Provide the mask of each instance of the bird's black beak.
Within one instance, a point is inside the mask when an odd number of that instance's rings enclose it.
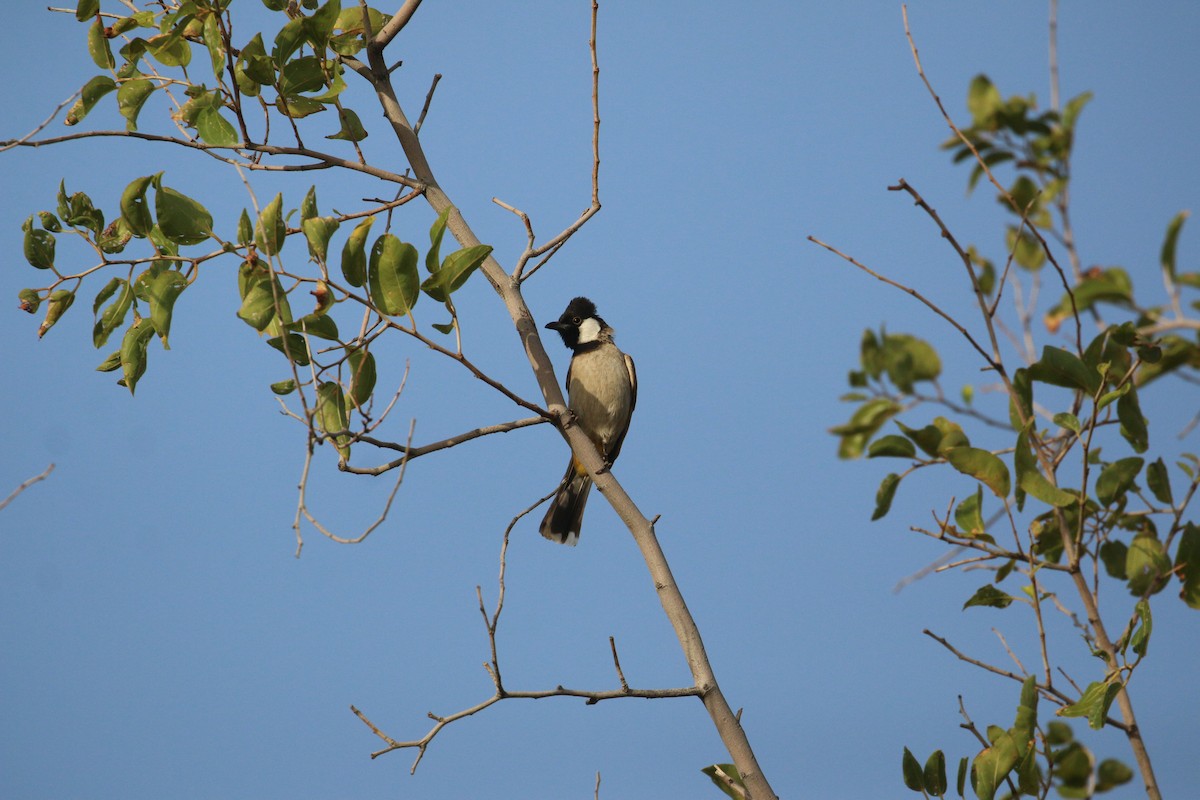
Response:
[[[557,320],[547,323],[544,327],[547,329],[554,330],[561,333],[561,332],[568,327],[568,324]]]

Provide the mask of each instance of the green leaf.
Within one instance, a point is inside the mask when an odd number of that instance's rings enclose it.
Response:
[[[111,70],[115,66],[115,62],[108,39],[105,35],[104,24],[98,16],[89,27],[88,38],[88,48],[89,54],[98,68]]]
[[[862,455],[867,443],[885,422],[901,410],[901,406],[886,398],[874,398],[862,404],[853,414],[847,424],[831,428],[829,432],[841,438],[838,449],[838,457],[844,459],[856,458]]]
[[[276,99],[275,107],[283,114],[294,119],[300,119],[325,110],[324,104],[311,98],[300,96],[285,97],[281,95]]]
[[[315,185],[311,185],[302,201],[300,210],[301,216],[301,220],[304,221],[315,218],[320,216],[318,211],[316,190]]]
[[[1133,286],[1127,272],[1119,267],[1112,267],[1101,270],[1089,270],[1072,290],[1071,295],[1064,294],[1057,305],[1046,312],[1044,322],[1050,331],[1056,331],[1063,321],[1070,318],[1076,313],[1081,313],[1092,308],[1098,303],[1104,302],[1127,308],[1133,300]]]
[[[1053,420],[1056,425],[1071,431],[1078,435],[1081,431],[1081,425],[1077,417],[1073,414],[1066,412],[1061,412],[1053,415]]]
[[[1105,506],[1109,506],[1124,496],[1132,486],[1144,463],[1144,459],[1137,457],[1128,457],[1112,463],[1105,467],[1097,480],[1095,488],[1097,499]]]
[[[746,800],[746,794],[743,780],[733,764],[715,764],[701,769],[723,793],[735,800]]]
[[[372,303],[380,313],[389,316],[407,314],[419,297],[419,278],[417,270],[418,255],[415,247],[401,241],[396,235],[385,233],[378,238],[372,248],[369,266],[369,292]]]
[[[67,289],[59,289],[52,292],[48,297],[46,314],[43,321],[39,327],[38,335],[40,339],[55,324],[74,302],[75,294]]]
[[[941,362],[936,350],[925,341],[907,334],[881,334],[881,340],[876,339],[872,331],[865,331],[861,349],[861,360],[865,371],[875,379],[885,372],[892,383],[905,393],[912,393],[914,382],[935,380],[941,373]]]
[[[123,376],[123,384],[130,390],[131,395],[135,393],[136,385],[146,370],[147,347],[149,340],[154,335],[154,327],[151,321],[143,318],[135,320],[125,333],[120,349],[120,358]]]
[[[925,765],[923,774],[925,791],[932,795],[939,797],[944,795],[948,789],[945,759],[942,750],[936,750],[930,756]]]
[[[91,200],[85,193],[75,192],[67,200],[67,212],[64,216],[64,222],[75,228],[85,228],[89,230],[97,237],[102,237],[104,228],[104,216],[101,210],[95,208]]]
[[[1046,740],[1048,744],[1056,746],[1067,744],[1073,740],[1073,733],[1070,726],[1066,723],[1055,721],[1047,722],[1046,729]]]
[[[931,424],[919,429],[913,429],[899,422],[895,423],[909,439],[930,456],[937,457],[943,457],[950,449],[970,445],[967,438],[960,425],[941,417],[936,417]]]
[[[902,774],[904,783],[906,787],[915,792],[923,792],[924,778],[922,768],[919,762],[906,746],[903,751],[902,762]]]
[[[1171,562],[1161,542],[1152,534],[1136,535],[1130,545],[1127,554],[1125,566],[1130,593],[1134,596],[1143,596],[1155,594],[1164,588],[1172,568]]]
[[[120,368],[121,364],[120,351],[118,350],[110,354],[101,364],[96,367],[96,371],[103,372],[111,372]]]
[[[37,290],[27,288],[19,291],[20,310],[24,311],[31,314],[36,313],[41,303],[41,296]]]
[[[427,271],[432,274],[438,271],[440,267],[440,248],[446,228],[448,219],[453,207],[447,207],[440,213],[431,227],[429,232],[431,245],[426,255],[425,263]]]
[[[350,352],[349,359],[351,378],[348,396],[353,406],[357,408],[363,407],[370,399],[375,387],[377,377],[375,359],[373,354],[363,349],[358,349]]]
[[[369,133],[362,124],[356,112],[348,108],[339,109],[340,130],[336,133],[324,137],[331,140],[344,140],[358,143],[368,137]]]
[[[242,303],[236,316],[259,331],[264,331],[276,316],[276,298],[285,323],[290,321],[290,309],[287,304],[287,299],[277,278],[264,263],[256,259],[254,262],[245,261],[239,269],[239,291],[242,297]]]
[[[128,280],[114,277],[97,296],[94,306],[94,315],[93,340],[94,346],[98,349],[104,345],[113,331],[124,323],[125,316],[133,302],[133,293]],[[117,298],[100,313],[98,308],[106,299],[119,291]]]
[[[1130,646],[1139,657],[1145,656],[1153,626],[1151,609],[1148,602],[1143,598],[1137,604],[1135,610],[1137,619],[1140,624],[1134,631],[1130,639]]]
[[[1176,573],[1181,583],[1180,598],[1191,608],[1200,610],[1200,528],[1189,521],[1185,526],[1176,551],[1175,564]]]
[[[74,125],[83,120],[101,98],[117,88],[114,80],[107,76],[96,76],[90,80],[82,87],[79,100],[72,106],[65,118],[64,122],[68,125]]]
[[[255,240],[258,248],[268,255],[277,255],[285,244],[287,229],[286,222],[282,209],[282,195],[280,192],[262,211],[258,218],[255,228]]]
[[[1032,382],[1027,368],[1017,368],[1012,377],[1012,392],[1009,398],[1009,411],[1010,423],[1014,430],[1021,431],[1034,419],[1032,404]]]
[[[315,56],[303,56],[289,61],[281,67],[279,78],[279,92],[290,99],[303,93],[312,93],[324,87],[325,83],[325,75],[322,65],[322,59]]]
[[[153,181],[162,174],[152,176],[145,176],[134,180],[124,189],[120,202],[120,211],[126,227],[135,236],[142,238],[148,235],[154,224],[146,197],[147,190]]]
[[[62,232],[62,226],[58,219],[51,212],[38,212],[37,215],[44,229],[54,233]]]
[[[199,203],[177,191],[164,185],[156,177],[155,210],[159,229],[168,240],[180,245],[192,245],[201,243],[208,239],[212,232],[213,219],[207,209]]]
[[[969,759],[965,756],[960,759],[957,772],[956,785],[957,794],[961,797],[965,797],[965,788],[966,780],[969,770]]]
[[[1006,232],[1006,248],[1013,256],[1013,260],[1020,266],[1031,271],[1037,271],[1046,263],[1046,252],[1038,239],[1026,229],[1020,229],[1016,226],[1009,225]]]
[[[151,314],[151,319],[164,347],[169,350],[169,335],[173,313],[173,307],[177,298],[188,286],[187,278],[178,270],[166,269],[150,279],[147,285]]]
[[[1121,540],[1111,539],[1102,544],[1099,552],[1100,560],[1104,564],[1106,572],[1109,576],[1122,581],[1127,581],[1127,576],[1125,567],[1128,557],[1128,547]]]
[[[243,209],[238,221],[237,234],[237,241],[241,244],[249,244],[253,239],[254,235],[252,222],[246,209]]]
[[[1052,485],[1039,470],[1036,459],[1031,451],[1027,434],[1023,431],[1019,434],[1014,454],[1014,463],[1017,479],[1017,486],[1025,492],[1043,502],[1058,507],[1068,506],[1076,502],[1076,496]]]
[[[1120,424],[1120,433],[1129,443],[1137,453],[1144,453],[1148,448],[1148,433],[1146,421],[1141,411],[1136,389],[1132,389],[1117,401],[1117,413]]]
[[[1056,715],[1063,717],[1087,717],[1090,727],[1097,730],[1103,727],[1108,710],[1121,688],[1121,684],[1117,682],[1105,682],[1091,682],[1081,696],[1079,700],[1068,706],[1058,709]]]
[[[1013,597],[990,584],[986,584],[978,589],[964,605],[963,609],[975,606],[985,607],[1006,608],[1014,601]]]
[[[205,143],[215,147],[232,147],[238,145],[241,141],[241,137],[232,124],[222,116],[217,107],[207,106],[197,110],[191,121],[192,126],[196,129],[198,137]]]
[[[213,13],[206,16],[203,25],[202,37],[205,45],[209,52],[213,72],[218,81],[223,80],[225,65],[225,49],[221,34],[218,14]]]
[[[301,227],[306,238],[310,255],[321,263],[325,263],[327,259],[328,244],[332,236],[338,229],[340,225],[337,219],[333,217],[311,217],[303,219]]]
[[[293,333],[286,333],[285,335],[273,337],[267,340],[267,344],[282,353],[298,366],[302,367],[307,366],[311,363],[311,359],[305,338],[299,334]]]
[[[341,269],[346,280],[351,286],[362,287],[366,281],[367,271],[365,249],[365,242],[374,221],[374,217],[367,217],[358,224],[351,233],[342,250]]]
[[[1098,370],[1089,367],[1079,358],[1072,353],[1058,348],[1046,346],[1043,350],[1041,359],[1028,368],[1030,380],[1073,389],[1082,390],[1092,397],[1100,389],[1101,379]]]
[[[40,269],[49,269],[53,267],[55,258],[56,242],[54,235],[47,231],[33,228],[33,214],[23,224],[24,235],[23,248],[24,256],[29,264]]]
[[[137,131],[137,119],[146,101],[154,92],[156,87],[152,81],[140,78],[122,83],[117,90],[118,111],[126,120],[127,131]]]
[[[328,42],[341,11],[341,0],[329,0],[306,20],[308,40],[318,52],[322,50],[328,46]]]
[[[317,400],[315,420],[320,429],[330,436],[342,462],[349,459],[349,435],[339,432],[348,430],[348,418],[344,395],[339,384],[335,382],[322,382],[317,389]]]
[[[290,330],[303,332],[309,335],[332,341],[339,341],[338,329],[333,318],[323,314],[313,313],[285,326]]]
[[[261,32],[259,33],[243,48],[235,64],[235,77],[239,90],[245,95],[257,97],[260,93],[260,87],[274,84],[276,75],[274,62],[266,54]]]
[[[1096,407],[1097,412],[1102,410],[1112,403],[1124,396],[1133,389],[1133,382],[1126,382],[1117,389],[1104,393],[1097,402]]]
[[[1185,210],[1180,212],[1172,219],[1167,228],[1160,254],[1160,263],[1164,271],[1174,280],[1176,274],[1176,253],[1178,238],[1184,223],[1191,213]]]
[[[189,42],[183,37],[183,30],[185,26],[180,26],[170,33],[152,37],[147,42],[147,52],[162,65],[169,67],[186,67],[191,61],[191,50]]]
[[[985,525],[982,516],[982,485],[977,485],[976,492],[959,503],[955,511],[955,521],[958,528],[964,536],[975,537],[985,534]]]
[[[972,114],[975,126],[985,126],[1002,104],[1002,99],[1000,93],[986,75],[980,74],[973,78],[968,88],[967,103],[968,111]]]
[[[272,53],[272,58],[276,67],[281,70],[307,39],[305,17],[299,16],[292,19],[280,30],[276,36]]]
[[[82,22],[97,15],[100,9],[100,0],[80,0],[77,4],[76,15],[77,21]]]
[[[868,458],[885,457],[915,458],[916,452],[913,443],[904,437],[895,435],[886,435],[871,443],[867,453]]]
[[[288,395],[296,389],[296,383],[294,379],[286,379],[286,380],[270,384],[271,391],[277,395]]]
[[[1095,787],[1098,794],[1129,782],[1133,779],[1133,772],[1130,767],[1115,759],[1102,760],[1096,770],[1097,782]]]
[[[424,281],[419,287],[431,297],[440,302],[446,302],[451,294],[458,290],[492,252],[492,247],[488,245],[477,245],[461,249],[447,256],[439,270]],[[416,273],[415,262],[413,268],[414,276]]]
[[[892,473],[886,476],[881,483],[877,492],[876,499],[876,506],[872,517],[872,521],[878,520],[887,514],[894,497],[897,488],[901,479],[899,475]]]
[[[1008,496],[1010,488],[1010,476],[1008,468],[1000,458],[985,450],[964,446],[959,446],[946,451],[945,456],[947,460],[957,471],[975,478],[984,484],[998,497],[1002,499]]]

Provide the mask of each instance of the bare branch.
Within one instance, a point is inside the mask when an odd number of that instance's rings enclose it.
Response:
[[[917,48],[909,27],[906,4],[901,6],[905,32],[918,74],[938,108],[944,120],[958,139],[967,146],[990,181],[1017,214],[1021,214],[1022,210],[1013,196],[995,177],[987,163],[979,153],[973,142],[960,130],[946,110],[939,96],[926,76],[921,64]],[[1064,271],[1057,261],[1047,241],[1035,226],[1030,226],[1029,230],[1038,240],[1048,259],[1057,273],[1072,303],[1073,316],[1076,326],[1076,345],[1078,353],[1082,353],[1082,336],[1081,325],[1075,304],[1074,294]]]
[[[410,771],[414,773],[430,743],[447,725],[480,712],[501,700],[510,699],[543,699],[553,697],[575,697],[584,699],[589,706],[605,700],[629,697],[652,699],[675,697],[703,696],[703,692],[697,687],[662,689],[632,689],[626,682],[617,660],[615,646],[611,636],[610,641],[621,685],[621,689],[596,691],[572,689],[559,685],[550,690],[536,691],[509,691],[504,688],[501,676],[496,639],[498,623],[504,604],[508,545],[511,532],[519,521],[552,496],[553,491],[515,515],[504,531],[500,555],[497,604],[490,617],[485,608],[481,587],[476,587],[479,609],[484,620],[489,642],[490,662],[484,665],[494,684],[495,692],[491,697],[470,707],[446,716],[427,713],[435,724],[422,738],[408,741],[397,741],[383,732],[352,704],[351,710],[388,746],[371,754],[372,759],[398,749],[417,749],[417,754]]]
[[[481,427],[435,442],[414,448],[407,444],[403,445],[376,439],[365,435],[358,436],[357,440],[382,448],[400,451],[404,453],[403,457],[379,466],[370,468],[356,467],[347,464],[340,467],[343,471],[354,474],[377,475],[398,467],[406,462],[427,454],[452,447],[470,440],[495,433],[502,433],[521,428],[548,422],[544,417],[529,417],[509,422]]]
[[[421,4],[421,0],[406,0],[401,7],[375,36],[371,44],[374,47],[381,49],[385,47],[402,31]]]
[[[953,646],[945,639],[926,629],[921,632],[940,644],[961,660],[997,675],[1011,679],[1017,682],[1023,682],[1027,677],[997,667],[966,655]],[[1041,684],[1035,684],[1040,693],[1049,700],[1061,706],[1070,705],[1075,701],[1054,687]],[[1105,723],[1128,733],[1127,725],[1111,717],[1106,717]]]
[[[298,541],[296,556],[299,557],[303,543],[301,536],[299,519],[301,515],[317,530],[332,541],[343,544],[357,544],[363,541],[386,520],[395,497],[403,481],[407,462],[407,458],[402,458],[399,467],[399,473],[379,517],[356,537],[343,537],[335,534],[323,525],[309,510],[306,497],[309,473],[313,455],[313,447],[310,439],[298,491],[299,495],[298,499],[297,518],[293,525]],[[409,437],[410,443],[415,427],[415,420],[410,424]]]
[[[414,133],[419,134],[421,128],[429,110],[433,95],[439,82],[443,76],[439,73],[436,73],[433,78],[418,119],[414,127]]]
[[[55,468],[55,464],[51,463],[43,472],[24,481],[18,486],[2,501],[0,501],[0,510],[2,510],[27,489],[31,486],[47,478]]]
[[[99,137],[132,138],[155,142],[172,144],[208,153],[221,150],[248,151],[266,155],[286,155],[311,159],[317,163],[293,165],[264,165],[252,162],[237,162],[242,167],[258,171],[301,171],[339,167],[358,172],[415,189],[424,189],[423,183],[406,176],[356,161],[303,147],[291,147],[251,143],[243,143],[233,146],[208,145],[203,142],[135,131],[113,130],[82,131],[66,135],[34,140],[0,140],[0,150],[13,146],[39,147]]]
[[[592,66],[592,100],[593,120],[592,143],[592,186],[591,203],[578,219],[557,235],[539,247],[534,247],[531,239],[529,245],[518,259],[512,275],[515,280],[522,281],[536,273],[561,247],[572,236],[600,210],[601,204],[599,198],[599,167],[600,163],[599,146],[600,119],[599,108],[599,70],[597,50],[597,34],[598,0],[592,0],[591,29],[589,44]],[[529,259],[546,255],[526,273],[525,268]],[[526,227],[533,233],[526,218]]]
[[[27,145],[31,139],[48,126],[67,105],[73,103],[80,93],[78,91],[57,105],[50,115],[42,122],[32,130],[24,136],[18,139],[4,142],[0,142],[0,152],[3,152],[14,147]]]
[[[812,236],[807,236],[808,240],[832,252],[878,280],[894,287],[912,296],[921,302],[949,323],[965,337],[972,346],[984,359],[993,370],[1002,371],[1000,364],[989,355],[960,323],[918,291],[876,272],[853,258],[830,245]]]

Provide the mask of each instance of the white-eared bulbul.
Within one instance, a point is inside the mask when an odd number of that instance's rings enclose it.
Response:
[[[594,444],[609,467],[616,460],[629,426],[637,395],[637,378],[632,358],[618,349],[613,340],[614,331],[597,314],[595,305],[586,297],[575,297],[558,320],[547,324],[545,328],[557,331],[572,354],[566,380],[569,399],[568,404],[575,422]],[[541,524],[540,532],[546,538],[572,546],[577,544],[585,505],[593,480],[573,455],[562,483]]]

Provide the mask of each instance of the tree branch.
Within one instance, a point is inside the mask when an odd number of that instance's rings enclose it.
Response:
[[[503,433],[530,426],[549,422],[544,417],[529,417],[509,422],[476,428],[439,441],[416,447],[380,440],[370,436],[360,435],[355,439],[381,448],[401,451],[404,455],[400,458],[376,467],[356,467],[346,464],[338,466],[342,471],[355,474],[378,475],[401,466],[406,462],[427,454],[459,445],[470,440],[495,433]]]
[[[18,486],[2,501],[0,501],[0,510],[2,510],[27,489],[31,486],[47,478],[55,468],[55,464],[51,463],[43,472],[24,481]]]

